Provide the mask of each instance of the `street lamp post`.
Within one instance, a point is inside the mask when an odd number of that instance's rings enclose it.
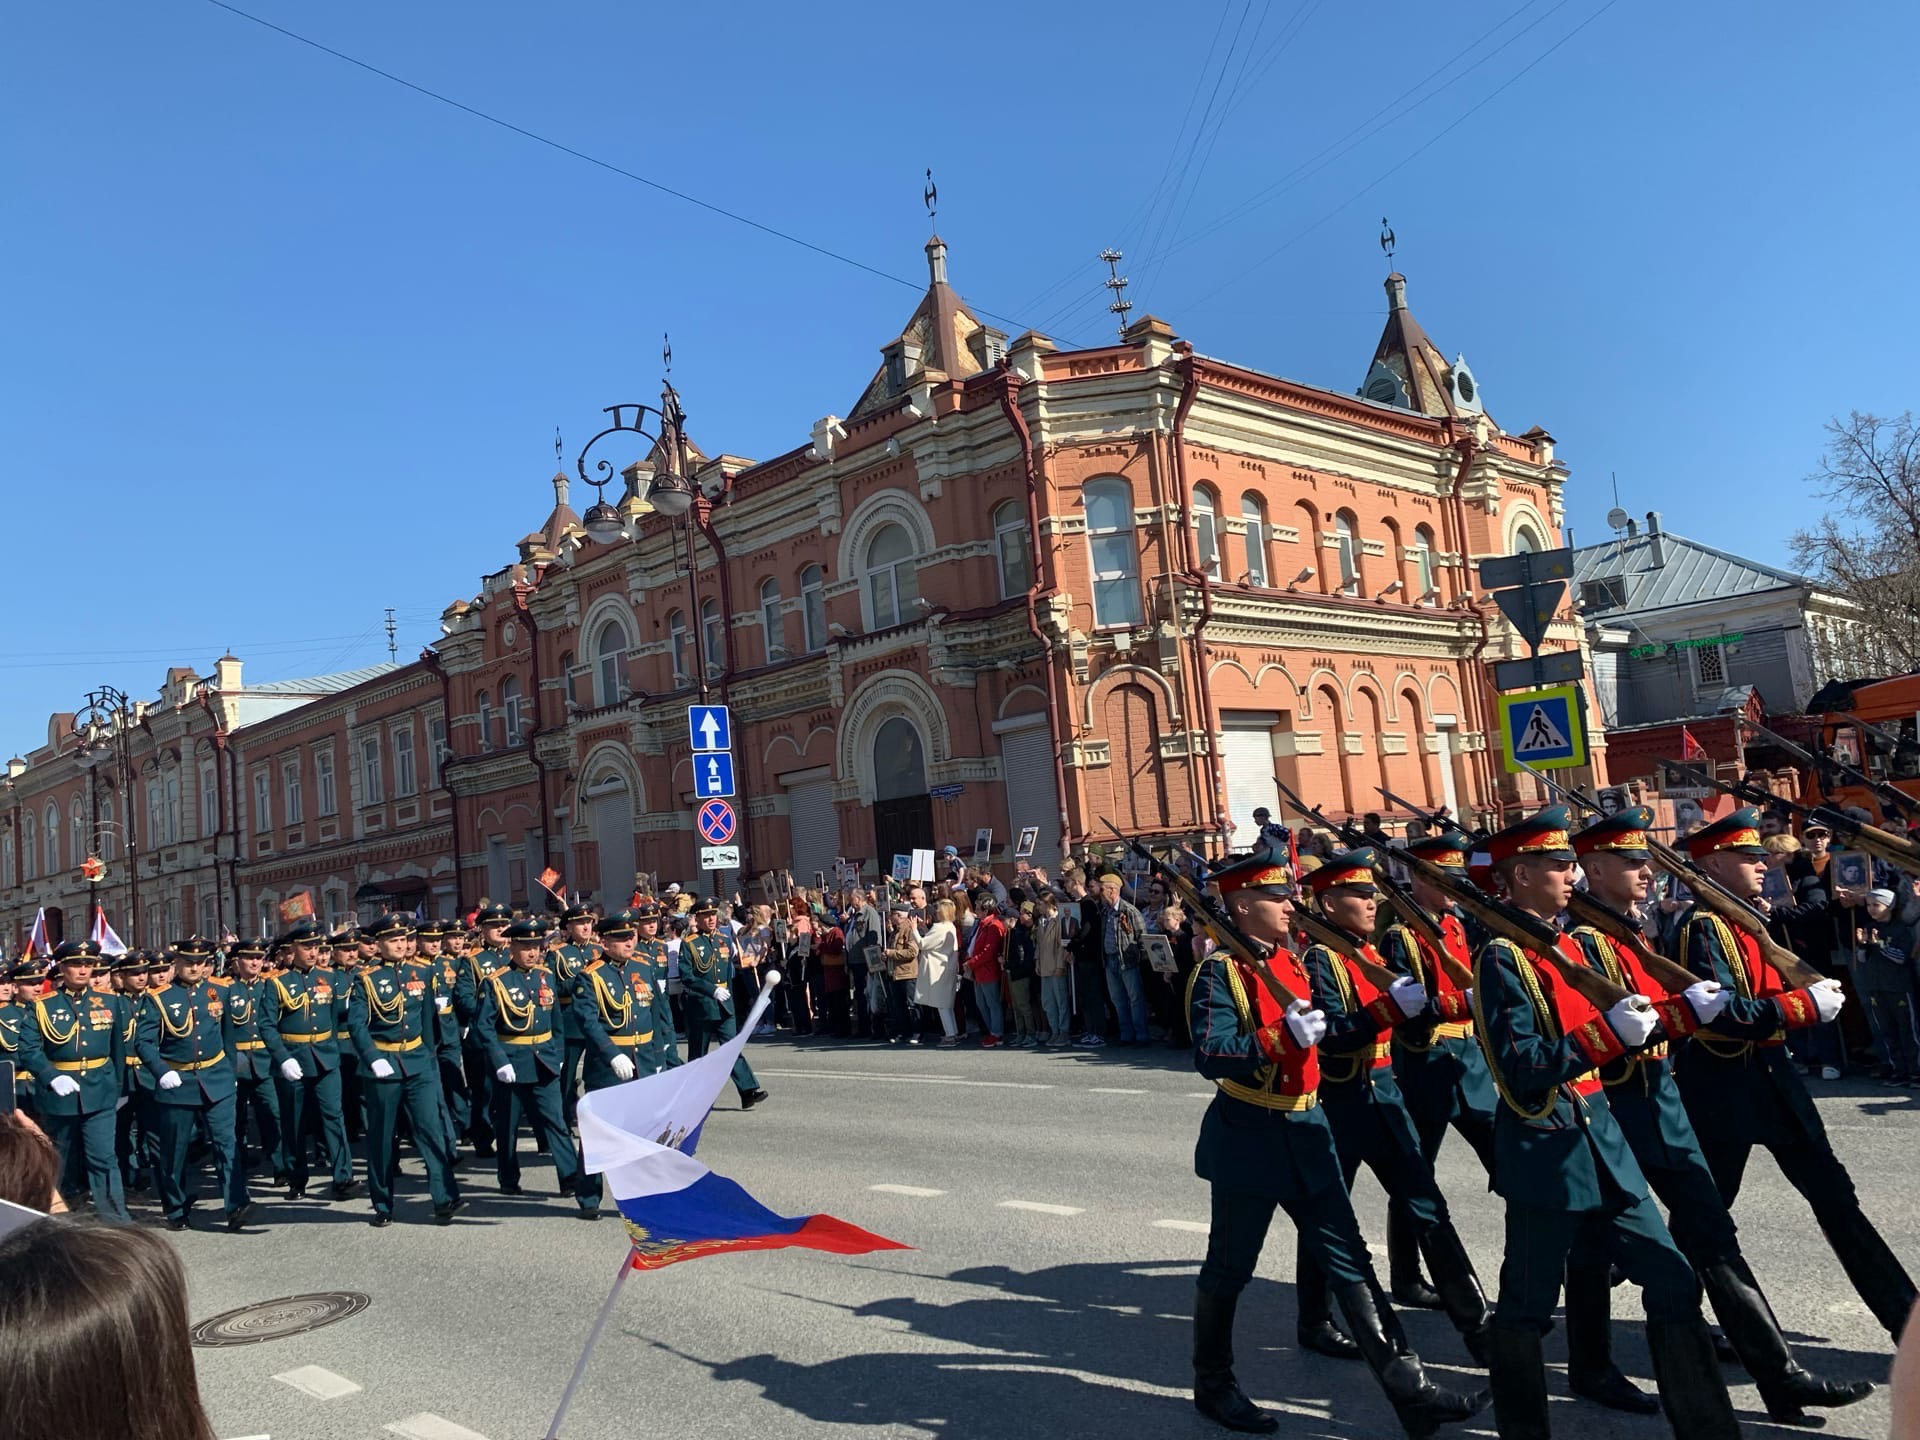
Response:
[[[78,763],[87,771],[90,809],[89,842],[90,854],[82,860],[93,860],[104,848],[99,810],[98,768],[111,761],[121,799],[122,818],[118,821],[124,834],[128,880],[128,919],[137,945],[140,931],[137,834],[133,821],[132,700],[125,692],[109,685],[89,691],[74,722],[74,732],[79,738]],[[99,873],[88,873],[89,929],[98,910]]]

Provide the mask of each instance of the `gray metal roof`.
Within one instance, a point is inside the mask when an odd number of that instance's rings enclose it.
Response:
[[[309,695],[330,694],[340,692],[397,670],[399,666],[391,662],[382,662],[376,665],[320,676],[260,683],[247,683],[243,685],[243,693]]]
[[[1591,619],[1615,614],[1638,613],[1707,600],[1814,584],[1809,578],[1770,565],[1736,556],[1666,530],[1654,536],[1643,532],[1576,549],[1573,556],[1576,587],[1596,579],[1626,577],[1625,606],[1591,606],[1579,595],[1583,615]],[[1655,567],[1651,555],[1656,541],[1664,545],[1664,563]]]

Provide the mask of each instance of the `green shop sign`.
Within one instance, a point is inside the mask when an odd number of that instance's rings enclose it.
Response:
[[[1636,659],[1653,659],[1675,654],[1682,650],[1716,647],[1739,643],[1744,639],[1743,633],[1736,633],[1714,636],[1693,638],[1635,646],[1627,652],[1630,657]]]

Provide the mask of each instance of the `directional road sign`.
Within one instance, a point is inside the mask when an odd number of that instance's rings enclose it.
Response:
[[[716,870],[730,870],[739,868],[739,848],[733,845],[700,847],[700,867],[703,871]]]
[[[1539,769],[1566,768],[1584,765],[1588,757],[1582,717],[1583,707],[1578,687],[1568,685],[1498,696],[1503,756],[1507,772],[1518,773],[1524,764]]]
[[[734,757],[728,752],[709,754],[699,754],[693,757],[696,796],[703,800],[716,797],[733,797],[736,793],[735,784]]]
[[[713,799],[705,802],[697,812],[696,823],[701,837],[708,845],[725,845],[733,840],[737,829],[737,820],[733,806],[724,799]]]
[[[1581,654],[1577,649],[1536,655],[1530,658],[1494,662],[1491,667],[1495,690],[1515,690],[1577,682],[1584,676]]]
[[[731,750],[730,719],[729,707],[722,705],[693,705],[688,707],[689,729],[691,748],[696,752],[716,752]]]

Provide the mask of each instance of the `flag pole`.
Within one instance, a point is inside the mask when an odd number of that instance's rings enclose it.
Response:
[[[622,1257],[620,1268],[608,1295],[597,1316],[560,1399],[558,1407],[544,1440],[558,1440],[561,1424],[573,1396],[582,1378],[589,1359],[612,1312],[623,1287],[633,1268],[631,1247]]]

